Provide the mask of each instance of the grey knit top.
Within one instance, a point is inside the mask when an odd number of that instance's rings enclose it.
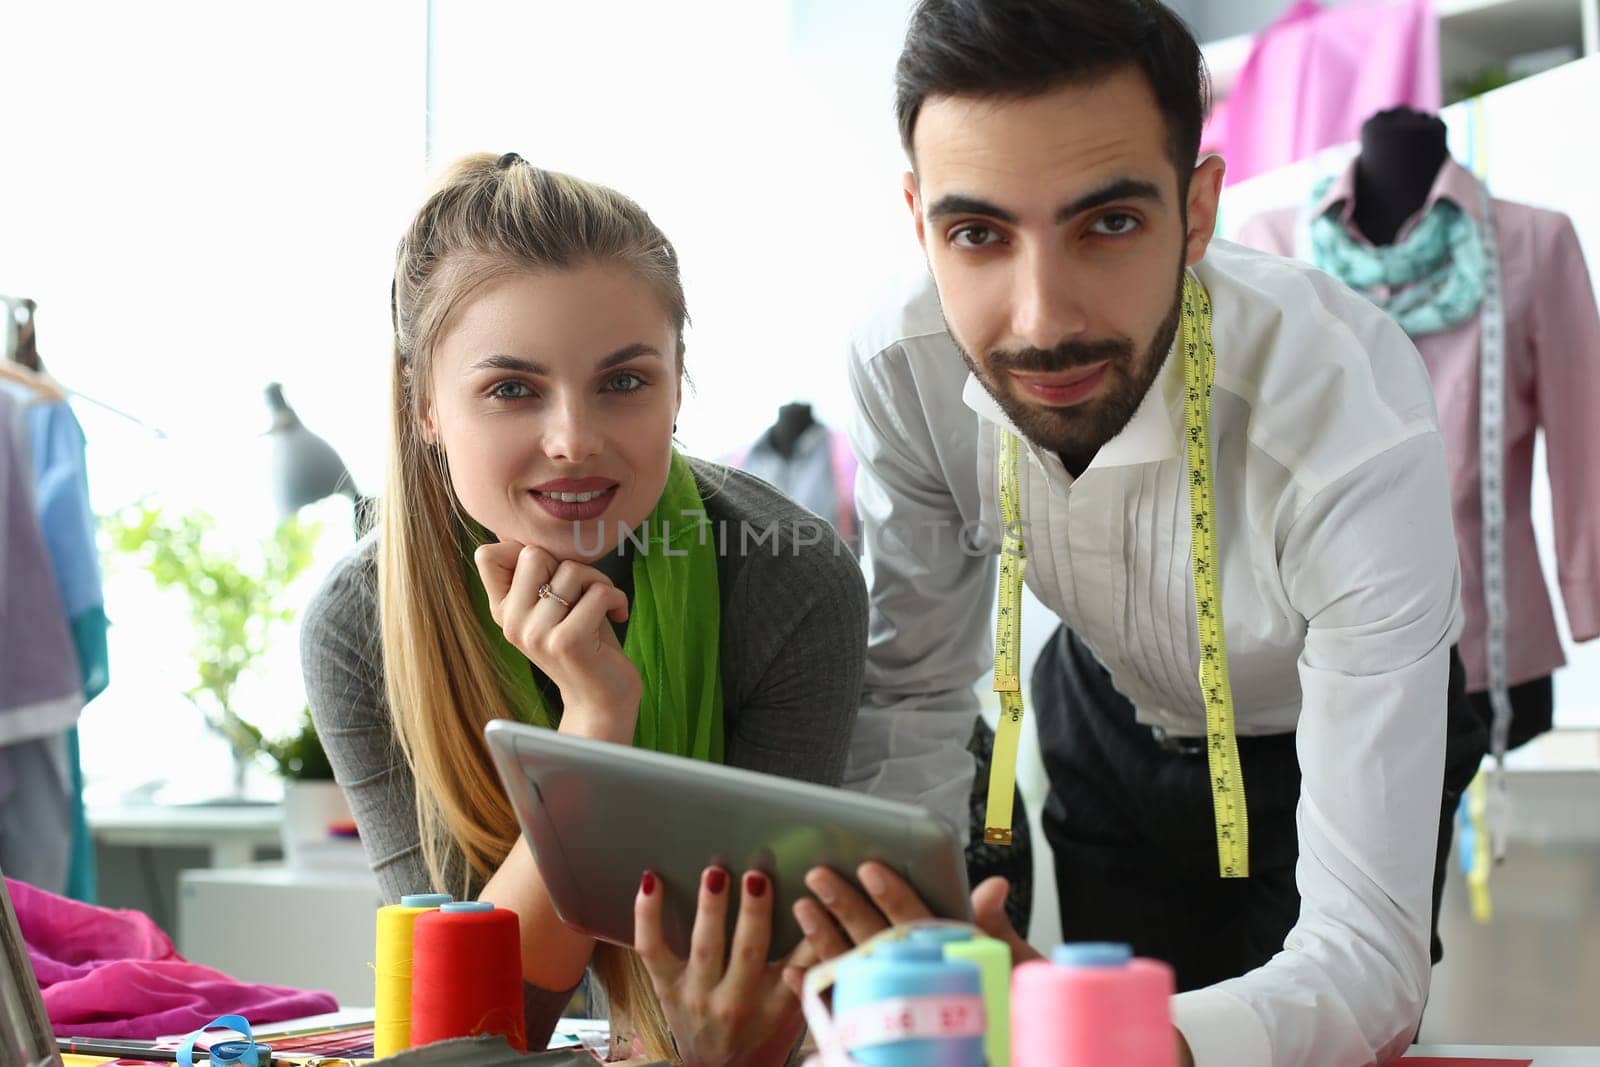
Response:
[[[832,785],[839,784],[859,700],[866,647],[867,595],[857,562],[828,524],[755,477],[703,461],[691,460],[718,551],[718,574],[722,604],[720,653],[727,765]],[[307,693],[315,725],[349,803],[384,898],[393,903],[403,894],[438,890],[476,895],[482,884],[469,876],[462,856],[454,855],[445,887],[432,886],[422,855],[413,774],[399,751],[386,698],[378,617],[376,537],[368,537],[338,565],[315,595],[302,622],[301,654]],[[525,987],[529,1047],[542,1047],[571,992],[543,990]],[[604,567],[627,589],[630,567]],[[548,699],[557,696],[552,685],[534,673]]]

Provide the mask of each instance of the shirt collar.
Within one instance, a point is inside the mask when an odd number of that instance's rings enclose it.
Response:
[[[1421,208],[1404,222],[1397,234],[1397,239],[1403,237],[1441,199],[1449,200],[1475,220],[1482,222],[1481,205],[1477,179],[1452,157],[1447,156]],[[1357,167],[1360,160],[1358,156],[1351,160],[1335,180],[1312,207],[1313,217],[1318,217],[1335,211],[1339,221],[1349,232],[1356,233],[1353,221]]]
[[[1158,462],[1178,457],[1181,453],[1183,406],[1183,368],[1177,338],[1174,338],[1166,359],[1156,379],[1125,427],[1098,451],[1088,469]],[[969,370],[963,389],[963,402],[980,417],[1016,435],[1031,449],[1036,448],[1021,432],[979,379]]]

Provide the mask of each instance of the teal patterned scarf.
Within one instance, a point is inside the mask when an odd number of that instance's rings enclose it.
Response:
[[[1339,220],[1336,208],[1312,220],[1309,226],[1313,264],[1363,294],[1388,313],[1412,338],[1445,331],[1473,317],[1482,302],[1489,263],[1478,224],[1455,203],[1440,199],[1402,242],[1380,248],[1356,242]],[[1313,191],[1313,200],[1320,200],[1333,179],[1327,177]]]

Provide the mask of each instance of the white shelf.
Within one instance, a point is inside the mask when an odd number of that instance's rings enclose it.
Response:
[[[1249,57],[1253,40],[1253,34],[1241,34],[1211,42],[1202,46],[1202,52],[1210,77],[1214,101],[1219,101],[1227,96],[1231,90],[1235,79]]]
[[[1453,81],[1482,68],[1527,53],[1564,45],[1576,46],[1581,54],[1600,53],[1600,0],[1437,0],[1442,78],[1447,91]],[[1201,50],[1211,75],[1213,94],[1218,101],[1226,97],[1250,53],[1253,35],[1241,34],[1204,44]]]

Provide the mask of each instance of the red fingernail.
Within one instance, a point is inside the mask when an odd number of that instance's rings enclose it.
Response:
[[[642,875],[640,887],[643,895],[650,896],[654,893],[657,882],[656,877],[652,871],[646,870]]]
[[[720,868],[712,868],[705,874],[705,885],[707,890],[713,894],[720,894],[726,888],[727,880],[727,872]]]
[[[767,879],[759,873],[752,872],[745,875],[744,886],[744,893],[753,898],[759,898],[765,895],[767,887]]]

